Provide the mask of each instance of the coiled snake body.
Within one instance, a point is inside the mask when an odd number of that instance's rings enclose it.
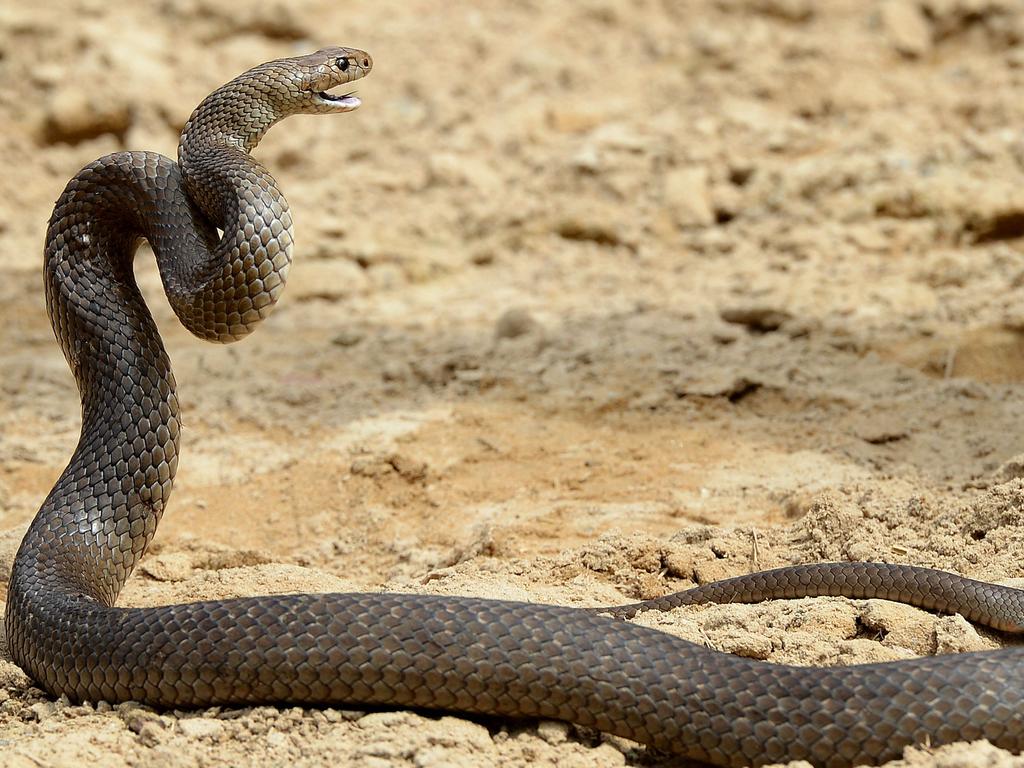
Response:
[[[178,317],[196,336],[224,342],[241,338],[270,312],[284,285],[292,244],[289,210],[272,177],[247,154],[272,124],[289,114],[345,112],[360,105],[356,98],[326,92],[371,70],[370,56],[355,49],[331,48],[257,66],[214,92],[194,112],[182,133],[177,162],[152,153],[117,153],[91,163],[69,182],[52,215],[45,245],[45,289],[52,325],[81,391],[83,426],[76,452],[29,528],[15,561],[8,595],[6,626],[12,656],[43,688],[76,700],[138,701],[175,707],[266,702],[380,704],[567,720],[720,765],[746,765],[801,758],[832,767],[898,758],[906,745],[983,738],[1010,749],[1024,748],[1024,649],[944,656],[884,664],[822,669],[780,666],[727,655],[619,619],[643,607],[664,608],[683,602],[753,600],[823,594],[889,597],[1018,631],[1024,618],[1022,593],[927,569],[866,564],[821,564],[753,574],[637,606],[598,611],[475,599],[392,594],[335,594],[258,597],[141,609],[113,607],[118,593],[154,534],[171,489],[179,448],[178,408],[169,360],[132,275],[133,253],[144,237],[157,255],[165,289]]]

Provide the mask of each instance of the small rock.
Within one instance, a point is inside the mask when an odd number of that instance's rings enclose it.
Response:
[[[133,711],[121,714],[122,719],[129,730],[139,735],[148,723],[156,723],[159,727],[163,728],[164,724],[159,715],[152,711],[144,709],[138,709]]]
[[[426,478],[428,470],[428,465],[424,462],[414,460],[399,454],[394,454],[388,457],[388,462],[391,466],[402,478],[411,483],[416,482],[421,482]]]
[[[447,746],[454,746],[478,754],[485,754],[493,745],[493,739],[488,729],[481,725],[456,717],[444,716],[437,723],[437,729],[427,734],[427,738],[430,743]]]
[[[752,4],[755,9],[766,15],[771,16],[790,22],[806,22],[814,16],[814,0],[755,0]]]
[[[344,329],[333,337],[330,342],[336,345],[344,347],[351,347],[356,345],[362,341],[366,336],[362,332],[351,329]]]
[[[537,732],[540,737],[549,744],[556,745],[566,742],[568,739],[570,727],[567,723],[559,721],[541,721],[537,726]]]
[[[981,636],[974,627],[965,619],[961,615],[957,615],[940,617],[935,623],[935,652],[939,654],[956,653],[962,653],[994,649],[995,645]]]
[[[677,225],[681,227],[699,227],[714,224],[716,220],[710,197],[708,172],[706,168],[695,166],[673,169],[665,176],[664,201]]]
[[[43,721],[54,715],[58,709],[55,703],[48,701],[41,701],[30,705],[28,708],[35,716],[38,721]]]
[[[397,263],[381,263],[371,264],[365,271],[367,283],[374,291],[389,291],[404,285],[408,282],[408,277]]]
[[[10,575],[14,560],[22,539],[25,534],[25,530],[22,526],[0,533],[0,573],[5,574],[5,578]],[[4,503],[7,501],[5,493],[3,498],[0,503]]]
[[[864,628],[877,631],[881,640],[885,646],[905,648],[919,655],[925,655],[933,652],[935,645],[935,616],[912,606],[895,603],[884,600],[868,600],[859,614],[859,621]]]
[[[600,171],[601,167],[601,157],[597,147],[589,143],[581,147],[572,158],[571,164],[574,169],[581,172],[594,174]]]
[[[499,317],[495,327],[495,338],[516,338],[527,334],[538,328],[539,324],[526,309],[520,308],[509,309]]]
[[[576,241],[589,241],[602,245],[615,246],[625,244],[625,238],[621,229],[614,220],[609,219],[599,212],[589,211],[588,212],[566,213],[555,223],[555,232],[564,239]]]
[[[917,58],[928,52],[932,46],[932,31],[918,3],[907,0],[887,0],[880,6],[879,15],[882,26],[893,47],[906,57]]]
[[[289,296],[302,300],[319,299],[334,301],[354,295],[365,290],[368,282],[365,272],[359,265],[346,259],[336,258],[305,262],[290,271],[288,289]]]
[[[181,733],[188,738],[197,739],[201,739],[205,738],[214,739],[221,737],[224,732],[224,725],[218,720],[200,717],[179,720],[178,727]]]
[[[285,734],[273,728],[268,731],[266,738],[266,742],[269,747],[276,748],[283,748],[288,745],[289,741]]]
[[[493,247],[489,246],[483,246],[474,250],[471,255],[470,259],[473,264],[477,266],[488,266],[495,262],[497,255]]]
[[[162,724],[157,721],[150,721],[143,724],[138,732],[139,742],[148,747],[153,747],[163,742],[166,736],[166,732]]]
[[[869,413],[858,420],[853,429],[857,437],[866,442],[875,445],[880,445],[895,442],[907,438],[909,433],[905,426],[895,422],[891,414],[881,413]]]
[[[774,648],[772,640],[763,634],[741,630],[734,630],[722,636],[714,636],[713,639],[716,649],[727,653],[758,660],[768,660]]]
[[[731,221],[739,215],[743,207],[743,198],[739,188],[731,184],[719,184],[711,189],[710,196],[715,221],[721,223]],[[707,232],[720,233],[719,229],[712,229]]]
[[[418,716],[408,712],[398,711],[386,711],[384,712],[372,712],[364,715],[356,721],[360,728],[368,729],[371,728],[383,728],[388,729],[416,723]]]
[[[399,382],[408,379],[409,369],[407,365],[399,361],[391,360],[384,363],[382,367],[381,374],[382,380],[388,382]]]
[[[155,555],[145,559],[140,565],[140,571],[158,581],[169,582],[180,582],[190,577],[192,573],[192,562],[190,554],[178,552]]]
[[[17,666],[13,663],[0,658],[0,687],[15,690],[25,689],[30,685],[30,681],[26,674]],[[6,638],[4,638],[4,645],[6,645]]]
[[[589,134],[588,139],[593,145],[599,149],[603,148],[635,153],[641,153],[648,149],[650,144],[650,139],[637,131],[636,126],[631,123],[619,122],[603,123]]]
[[[500,186],[501,180],[497,173],[488,165],[469,156],[462,156],[451,153],[443,152],[431,155],[427,162],[427,182],[431,185],[454,187],[469,186],[481,192],[490,192]]]
[[[1024,478],[1024,454],[1020,454],[1009,459],[1002,464],[993,474],[993,478],[996,482],[1001,483],[1009,482],[1016,479]]]
[[[671,550],[663,556],[663,562],[666,574],[667,575],[674,578],[680,578],[691,579],[694,571],[694,558],[687,549]]]
[[[430,356],[410,362],[409,368],[417,379],[427,385],[438,387],[443,387],[455,378],[456,368],[456,362],[443,355],[441,356]]]
[[[394,469],[390,462],[383,460],[378,457],[360,457],[352,461],[349,471],[352,475],[375,478],[384,476],[391,473]]]
[[[601,113],[559,107],[550,109],[547,115],[548,123],[552,129],[560,133],[583,133],[597,127],[604,121],[606,116]]]
[[[117,90],[83,89],[80,82],[60,86],[52,92],[45,108],[41,137],[48,143],[76,143],[105,134],[113,134],[123,138],[132,123],[132,113],[128,102]]]
[[[680,398],[688,396],[711,397],[725,397],[733,402],[737,401],[761,388],[763,383],[727,370],[719,370],[710,372],[699,379],[686,380],[677,383],[673,388],[673,394]]]
[[[752,305],[748,306],[722,308],[719,313],[723,320],[730,323],[744,326],[753,331],[761,333],[766,333],[776,331],[788,320],[792,318],[791,314],[784,310],[769,306],[761,305]]]

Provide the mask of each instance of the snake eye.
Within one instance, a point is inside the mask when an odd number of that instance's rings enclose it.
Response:
[[[340,57],[335,61],[338,67],[342,72],[347,71],[350,65],[351,61],[348,57]]]

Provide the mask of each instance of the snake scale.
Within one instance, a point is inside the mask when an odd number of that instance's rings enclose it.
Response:
[[[272,124],[294,113],[343,113],[360,106],[357,98],[328,91],[367,75],[373,64],[366,52],[328,47],[313,54],[260,64],[218,89],[197,107],[182,131],[177,162],[157,154],[131,151],[108,155],[86,166],[68,183],[53,212],[45,242],[45,293],[52,325],[81,392],[83,429],[76,451],[28,529],[12,570],[5,621],[11,656],[48,692],[75,700],[138,701],[165,707],[268,703],[389,705],[569,721],[715,764],[737,766],[804,758],[819,766],[843,766],[896,759],[906,746],[985,738],[1008,749],[1024,749],[1024,647],[842,668],[792,668],[724,654],[621,619],[640,610],[708,600],[723,602],[826,594],[897,599],[1019,632],[1024,618],[1022,592],[911,566],[848,563],[799,566],[740,577],[635,606],[590,610],[479,599],[397,594],[294,594],[143,608],[115,608],[117,595],[153,536],[171,490],[179,451],[178,405],[169,359],[132,274],[135,247],[145,238],[157,256],[166,293],[181,323],[203,339],[227,342],[241,338],[270,313],[283,288],[293,249],[289,207],[268,172],[248,155]]]

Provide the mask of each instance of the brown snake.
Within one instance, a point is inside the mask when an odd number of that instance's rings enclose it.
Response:
[[[6,626],[12,657],[48,692],[78,700],[134,701],[177,707],[267,702],[375,704],[566,720],[721,765],[748,765],[802,758],[832,767],[899,758],[906,745],[986,738],[1003,748],[1024,749],[1024,647],[842,668],[809,668],[775,665],[725,654],[619,619],[645,607],[819,595],[886,598],[951,612],[1010,631],[1023,628],[1022,592],[922,568],[859,563],[802,565],[729,580],[635,606],[600,611],[477,599],[395,594],[332,594],[269,596],[147,608],[115,608],[117,595],[154,534],[172,486],[179,448],[178,406],[168,357],[132,274],[134,251],[143,237],[153,246],[170,303],[186,328],[202,338],[225,342],[240,339],[269,313],[283,288],[293,246],[288,206],[269,173],[248,155],[271,125],[290,114],[347,112],[359,106],[359,99],[325,92],[369,73],[371,57],[355,49],[327,48],[312,55],[261,64],[212,93],[194,112],[182,132],[177,163],[161,155],[137,152],[111,154],[85,167],[70,181],[53,210],[45,243],[45,290],[52,325],[80,389],[83,418],[79,446],[23,538],[9,585]]]

